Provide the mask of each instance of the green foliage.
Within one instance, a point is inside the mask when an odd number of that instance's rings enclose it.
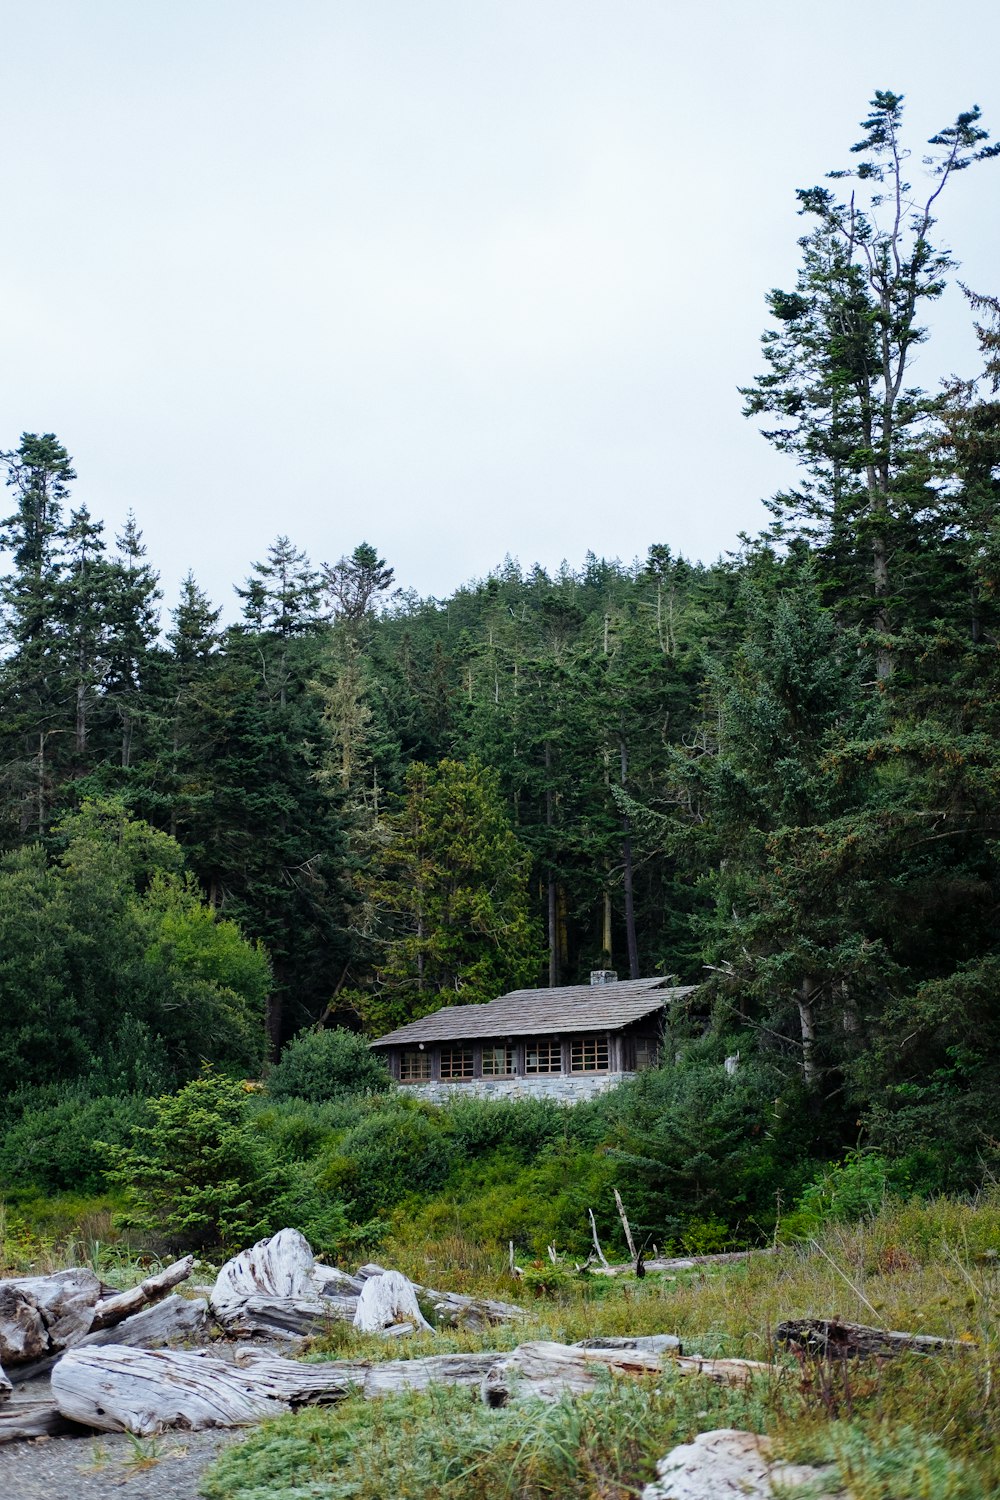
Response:
[[[370,898],[383,913],[386,933],[384,954],[377,966],[379,989],[364,1006],[365,1022],[378,1033],[447,1004],[481,1002],[530,982],[538,974],[539,950],[528,898],[526,853],[519,845],[500,798],[498,776],[473,758],[466,762],[443,760],[435,767],[416,765],[407,771],[405,803],[386,820],[386,839],[379,868],[372,873]]]
[[[121,1187],[127,1204],[121,1223],[175,1249],[234,1252],[281,1226],[273,1221],[286,1182],[277,1156],[252,1125],[244,1085],[207,1070],[176,1093],[149,1100],[149,1123],[134,1128],[129,1146],[108,1146],[109,1180]]]
[[[180,871],[184,854],[174,840],[129,816],[121,801],[89,802],[56,830],[62,853],[53,865],[38,845],[9,856],[0,865],[0,997],[5,1023],[0,1032],[0,1083],[4,1088],[90,1077],[98,1091],[122,1093],[161,1088],[196,1072],[203,1058],[247,1071],[260,1065],[264,1001],[271,981],[267,957],[259,947],[247,943],[233,923],[219,920]]]
[[[731,1235],[751,1240],[766,1236],[775,1219],[777,1196],[799,1182],[808,1165],[808,1135],[801,1111],[799,1086],[770,1061],[741,1062],[734,1076],[728,1076],[714,1047],[691,1047],[676,1065],[648,1071],[607,1097],[608,1149],[617,1166],[617,1179],[637,1231],[657,1243],[687,1248],[687,1237],[719,1236],[713,1225],[723,1223]]]
[[[708,1385],[676,1380],[660,1391],[636,1384],[610,1384],[590,1399],[566,1398],[547,1408],[534,1403],[495,1411],[484,1407],[476,1392],[448,1388],[365,1403],[353,1397],[338,1407],[264,1425],[222,1458],[202,1484],[210,1500],[331,1500],[383,1500],[387,1494],[454,1500],[477,1500],[515,1494],[527,1500],[556,1496],[624,1496],[653,1475],[656,1460],[699,1420],[718,1426],[752,1423],[757,1399]]]
[[[393,1084],[382,1060],[372,1052],[364,1038],[344,1028],[302,1031],[285,1046],[278,1064],[269,1072],[267,1083],[268,1093],[278,1100],[297,1098],[320,1104],[354,1094],[386,1092]]]
[[[885,1160],[876,1154],[857,1151],[849,1155],[844,1161],[826,1166],[805,1188],[799,1197],[791,1214],[781,1220],[780,1233],[785,1239],[809,1239],[826,1223],[851,1221],[876,1212],[883,1204],[891,1186],[890,1170]]]
[[[145,1101],[137,1095],[88,1097],[84,1091],[74,1088],[49,1092],[47,1100],[25,1106],[19,1117],[7,1124],[0,1135],[0,1178],[7,1186],[22,1189],[30,1188],[50,1194],[72,1190],[83,1194],[100,1192],[105,1186],[106,1156],[98,1141],[122,1145],[145,1116]]]

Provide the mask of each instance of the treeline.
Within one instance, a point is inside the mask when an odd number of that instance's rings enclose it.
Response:
[[[393,570],[368,543],[321,567],[281,536],[239,589],[241,620],[227,627],[190,575],[162,637],[157,628],[158,584],[133,521],[109,551],[98,523],[72,504],[70,456],[54,435],[28,435],[6,456],[17,509],[5,525],[1,828],[10,861],[65,859],[67,817],[116,817],[170,836],[210,909],[262,944],[273,966],[267,1014],[271,1047],[318,1019],[382,1029],[439,1004],[486,998],[513,984],[575,981],[597,966],[704,981],[698,1001],[726,1046],[785,1069],[818,1140],[836,1149],[859,1132],[933,1173],[975,1175],[1000,1133],[995,1081],[1000,1054],[998,908],[1000,636],[1000,302],[969,293],[984,371],[929,391],[912,385],[912,357],[952,262],[933,240],[933,211],[952,174],[994,155],[973,109],[931,139],[931,181],[922,197],[903,178],[902,99],[877,93],[857,148],[852,194],[814,187],[798,194],[807,225],[796,289],[771,293],[764,373],[744,391],[748,411],[772,422],[769,438],[800,461],[798,487],[773,499],[771,529],[714,566],[692,565],[658,544],[632,565],[595,558],[553,575],[510,562],[442,602],[394,592]]]

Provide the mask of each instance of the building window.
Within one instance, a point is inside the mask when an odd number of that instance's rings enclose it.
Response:
[[[609,1071],[609,1048],[607,1036],[589,1036],[573,1039],[571,1046],[571,1071],[575,1073]]]
[[[430,1057],[426,1051],[412,1050],[406,1050],[400,1054],[400,1082],[412,1082],[429,1080],[431,1076]]]
[[[640,1038],[635,1041],[635,1071],[643,1071],[655,1066],[657,1053],[655,1041]]]
[[[441,1048],[440,1071],[441,1080],[473,1078],[473,1070],[474,1053],[472,1048],[455,1046]]]
[[[525,1074],[557,1074],[562,1072],[562,1052],[561,1043],[557,1041],[542,1041],[526,1044]]]
[[[484,1046],[482,1050],[482,1073],[484,1077],[496,1077],[509,1076],[514,1073],[514,1052],[512,1047],[507,1044],[497,1046]]]

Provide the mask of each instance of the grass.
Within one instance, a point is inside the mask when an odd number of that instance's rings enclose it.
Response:
[[[366,1403],[354,1397],[336,1408],[303,1412],[264,1425],[223,1456],[204,1479],[204,1493],[212,1500],[371,1500],[390,1494],[417,1500],[542,1500],[547,1497],[619,1500],[636,1496],[667,1449],[713,1427],[733,1425],[773,1435],[780,1454],[797,1461],[832,1463],[853,1500],[985,1500],[1000,1493],[1000,1338],[1000,1195],[993,1193],[972,1202],[891,1203],[862,1224],[829,1226],[812,1245],[788,1247],[738,1263],[636,1279],[581,1278],[529,1303],[526,1324],[475,1335],[458,1332],[412,1338],[390,1352],[395,1358],[456,1349],[508,1348],[527,1338],[575,1339],[599,1335],[678,1332],[688,1353],[773,1358],[772,1330],[787,1317],[829,1316],[960,1339],[966,1347],[940,1357],[903,1356],[888,1362],[816,1367],[781,1354],[782,1374],[734,1391],[672,1373],[645,1382],[609,1381],[590,1397],[490,1411],[466,1390],[439,1390]],[[505,1272],[502,1247],[474,1245],[453,1234],[423,1250],[409,1242],[389,1247],[380,1258],[425,1283],[521,1300],[526,1292]],[[312,1358],[387,1358],[384,1342],[339,1326],[313,1346]]]

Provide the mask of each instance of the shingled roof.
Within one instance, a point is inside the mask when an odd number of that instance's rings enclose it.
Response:
[[[657,977],[593,985],[581,985],[512,991],[485,1004],[446,1007],[370,1042],[372,1047],[547,1034],[564,1031],[583,1032],[618,1030],[663,1008],[666,1004],[691,992],[692,987],[669,987],[667,979]]]

